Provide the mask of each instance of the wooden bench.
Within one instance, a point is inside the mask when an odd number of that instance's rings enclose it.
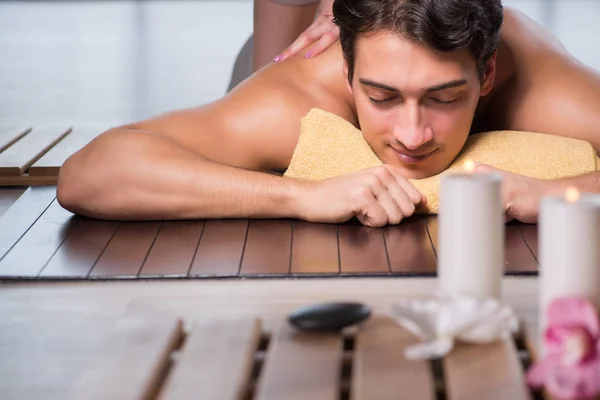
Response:
[[[437,219],[433,217],[415,217],[398,225],[382,228],[367,228],[356,222],[341,224],[317,224],[294,220],[223,220],[124,222],[94,220],[75,216],[61,207],[55,199],[55,186],[31,187],[0,217],[0,279],[87,279],[275,277],[373,276],[436,276]],[[537,274],[537,225],[509,224],[506,228],[506,274]]]
[[[407,360],[402,352],[406,346],[416,343],[418,339],[386,316],[375,316],[357,329],[342,333],[315,334],[295,331],[283,320],[271,331],[265,331],[259,319],[243,318],[235,320],[198,319],[185,331],[181,319],[164,317],[152,318],[124,317],[111,329],[69,390],[73,399],[206,399],[317,399],[321,400],[358,399],[372,400],[399,399],[523,400],[533,398],[524,380],[524,371],[531,361],[522,336],[486,345],[459,345],[452,353],[440,360]]]
[[[385,316],[397,299],[429,296],[435,292],[436,280],[429,278],[394,279],[378,277],[359,277],[351,279],[278,279],[97,281],[79,282],[57,281],[5,282],[0,291],[0,398],[14,399],[145,398],[142,394],[156,392],[150,399],[181,398],[227,399],[240,392],[243,398],[268,399],[387,398],[404,399],[439,398],[456,399],[527,399],[522,375],[531,355],[529,338],[536,337],[537,277],[505,277],[504,296],[525,324],[527,336],[519,333],[514,340],[480,347],[461,346],[450,356],[436,362],[411,362],[403,358],[403,347],[415,339]],[[341,300],[361,301],[372,308],[374,316],[358,329],[351,329],[340,335],[311,335],[293,332],[285,321],[291,312],[307,304]]]
[[[0,186],[23,186],[52,185],[56,184],[59,170],[63,163],[69,156],[83,147],[98,135],[108,128],[106,127],[93,126],[79,127],[53,126],[17,127],[0,126]]]

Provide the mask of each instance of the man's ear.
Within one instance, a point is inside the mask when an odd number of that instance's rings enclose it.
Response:
[[[481,86],[481,91],[480,96],[484,96],[490,93],[493,87],[495,79],[496,73],[496,63],[497,51],[494,51],[487,63],[484,73]]]
[[[351,94],[352,92],[352,87],[348,78],[349,68],[349,67],[345,58],[344,59],[343,63],[344,79],[346,84],[346,88],[348,89]]]

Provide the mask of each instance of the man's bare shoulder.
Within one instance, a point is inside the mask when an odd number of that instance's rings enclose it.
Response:
[[[352,121],[354,116],[345,99],[340,97],[336,91],[343,80],[343,69],[336,81],[324,75],[325,71],[332,73],[331,61],[325,57],[308,60],[298,58],[265,67],[247,79],[222,98],[202,106],[172,112],[129,125],[130,128],[152,131],[165,135],[187,148],[214,161],[243,168],[261,170],[284,169],[288,166],[299,137],[302,117],[312,108],[320,108],[337,114]]]
[[[486,128],[532,131],[582,139],[592,142],[598,151],[600,147],[600,137],[596,127],[600,125],[600,76],[598,72],[576,60],[552,33],[530,18],[518,11],[506,9],[497,59],[497,72],[500,80],[487,104],[484,118],[490,125]]]

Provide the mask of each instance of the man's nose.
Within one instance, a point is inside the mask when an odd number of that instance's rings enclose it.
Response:
[[[422,115],[422,111],[418,104],[405,104],[401,109],[397,124],[393,127],[393,135],[407,150],[415,150],[432,140],[433,136],[431,128],[427,126]]]

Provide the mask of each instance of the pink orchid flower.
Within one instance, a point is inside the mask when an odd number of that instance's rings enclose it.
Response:
[[[560,399],[589,399],[600,394],[600,322],[598,312],[590,302],[581,298],[570,297],[555,299],[547,309],[548,325],[544,337],[544,344],[546,351],[546,357],[531,367],[527,374],[528,383],[534,387],[544,387],[550,395]]]

